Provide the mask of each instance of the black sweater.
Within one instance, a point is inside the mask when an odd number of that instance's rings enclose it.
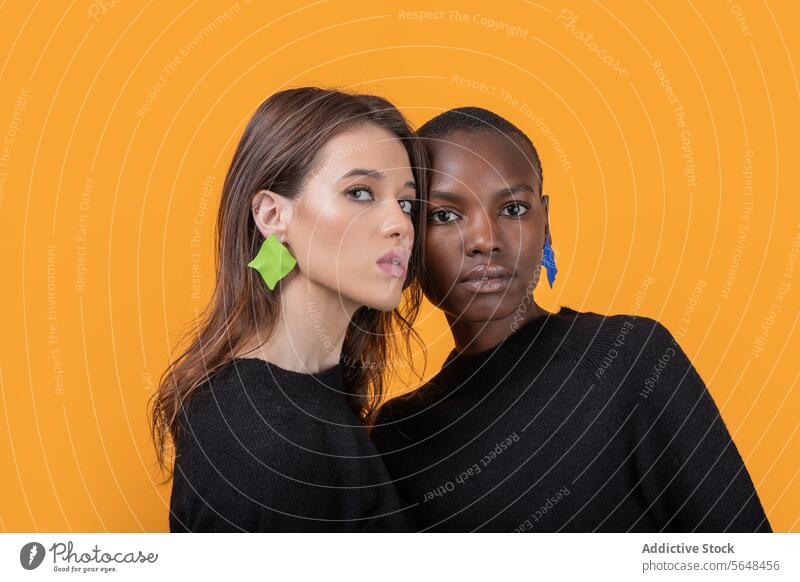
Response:
[[[452,350],[442,370],[419,390],[390,401],[381,409],[372,436],[401,495],[407,499],[422,531],[473,531],[750,532],[771,530],[749,475],[712,398],[694,367],[668,330],[654,319],[630,315],[605,316],[562,307],[558,313],[533,319],[490,350],[469,357]]]
[[[402,514],[402,507],[385,468],[366,431],[348,405],[342,391],[341,364],[315,375],[285,370],[262,360],[235,358],[202,385],[181,412],[182,431],[177,444],[169,523],[171,531],[255,532],[336,531],[407,531],[413,528]]]

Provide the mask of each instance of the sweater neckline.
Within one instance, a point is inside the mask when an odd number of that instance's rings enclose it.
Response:
[[[580,312],[566,306],[561,306],[558,311],[534,318],[509,335],[494,347],[475,354],[462,354],[453,348],[442,365],[442,373],[450,380],[470,377],[469,383],[478,378],[483,379],[486,374],[499,377],[518,367],[523,357],[527,364],[537,367],[543,365],[557,348],[559,339],[569,328]]]
[[[287,392],[292,391],[296,388],[300,388],[304,391],[308,391],[309,387],[317,387],[321,390],[333,393],[343,393],[342,366],[338,363],[328,369],[312,373],[306,373],[285,369],[271,362],[258,358],[252,358],[234,357],[230,363],[234,369],[254,373],[268,382],[277,384],[279,388]]]

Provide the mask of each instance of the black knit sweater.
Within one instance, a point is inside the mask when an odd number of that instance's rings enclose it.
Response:
[[[170,531],[256,532],[335,531],[407,531],[413,528],[401,513],[402,507],[383,464],[366,431],[348,405],[342,390],[341,364],[317,374],[303,374],[286,370],[259,359],[236,358],[216,373],[198,389],[180,415],[183,428],[178,439],[169,520]]]
[[[563,307],[558,313],[533,319],[490,350],[469,357],[452,350],[442,370],[419,390],[390,401],[381,409],[372,436],[401,495],[408,501],[422,531],[473,531],[750,532],[771,530],[749,475],[712,398],[694,367],[668,330],[653,319],[630,315],[605,316]]]

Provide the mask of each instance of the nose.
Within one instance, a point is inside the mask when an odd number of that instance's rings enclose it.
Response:
[[[500,251],[500,242],[496,235],[497,233],[493,226],[491,219],[484,210],[469,219],[466,227],[463,231],[465,253],[470,256],[481,255],[491,255]]]
[[[402,240],[413,241],[414,234],[414,230],[411,218],[406,212],[404,212],[397,201],[387,201],[381,206],[384,206],[382,229],[383,235],[389,238],[393,237]]]

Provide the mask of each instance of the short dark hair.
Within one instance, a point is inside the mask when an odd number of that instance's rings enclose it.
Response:
[[[483,108],[471,106],[466,106],[448,110],[436,116],[428,121],[418,129],[417,134],[422,140],[425,145],[426,149],[430,149],[431,139],[441,139],[457,131],[463,131],[468,133],[494,130],[506,136],[519,138],[530,151],[530,158],[536,172],[541,194],[543,193],[543,176],[541,162],[537,150],[526,134],[515,125],[501,116]]]

